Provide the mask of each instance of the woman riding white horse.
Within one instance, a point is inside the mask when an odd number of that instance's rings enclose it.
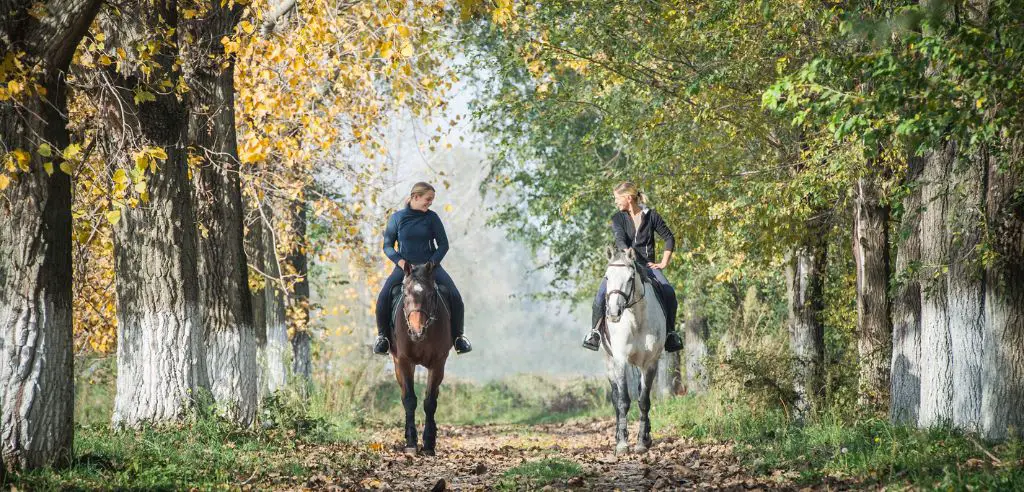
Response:
[[[644,274],[649,276],[658,287],[665,308],[666,326],[666,337],[664,349],[669,352],[676,352],[684,346],[675,328],[675,322],[678,305],[674,289],[663,273],[671,258],[674,250],[674,235],[659,214],[653,209],[648,207],[646,196],[638,191],[636,185],[631,182],[623,182],[614,189],[614,198],[618,211],[611,219],[616,249],[623,251],[632,250]],[[593,305],[591,331],[583,341],[583,346],[588,349],[598,351],[600,343],[600,326],[605,316],[607,296],[607,277],[601,283]],[[661,262],[654,263],[655,241],[655,233],[661,237],[665,243]]]

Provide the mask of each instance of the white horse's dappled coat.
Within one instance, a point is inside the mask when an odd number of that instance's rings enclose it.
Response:
[[[638,405],[640,409],[640,427],[636,452],[645,452],[651,445],[649,413],[651,389],[666,337],[666,316],[657,296],[656,286],[642,277],[647,273],[635,267],[633,253],[610,252],[606,276],[607,281],[606,324],[607,330],[603,345],[607,372],[612,389],[612,397],[617,416],[616,437],[616,453],[626,452],[628,448],[628,439],[626,419],[630,404],[630,366],[636,367],[641,375],[638,393]]]

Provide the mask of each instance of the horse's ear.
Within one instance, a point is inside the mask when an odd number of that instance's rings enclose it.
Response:
[[[403,269],[406,276],[410,275],[412,270],[412,266],[410,262],[406,261],[404,264],[404,268]]]
[[[428,261],[424,264],[424,268],[427,276],[428,276],[432,275],[435,269],[437,264],[432,261]]]
[[[636,259],[636,254],[634,249],[633,248],[629,248],[627,254],[628,258],[631,260],[635,261]]]
[[[616,248],[612,245],[607,245],[605,249],[605,252],[607,259],[609,262],[613,260],[616,253]]]

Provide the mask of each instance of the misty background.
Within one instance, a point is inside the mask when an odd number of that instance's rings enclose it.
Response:
[[[489,170],[486,160],[487,144],[472,128],[468,106],[473,90],[463,85],[454,88],[448,112],[434,121],[424,121],[407,114],[394,118],[387,131],[387,175],[378,177],[383,190],[376,230],[364,231],[366,250],[379,266],[379,274],[385,277],[394,267],[382,252],[381,231],[388,215],[386,211],[401,208],[411,186],[417,181],[429,181],[438,190],[432,208],[442,218],[451,247],[442,263],[460,290],[466,304],[466,334],[475,349],[467,355],[450,354],[446,368],[446,377],[484,382],[522,373],[559,377],[592,377],[604,375],[601,354],[585,350],[579,345],[590,321],[589,303],[574,306],[569,300],[536,298],[538,294],[551,293],[551,273],[541,268],[545,259],[535,257],[526,245],[508,237],[503,229],[486,225],[492,208],[503,200],[516,200],[515,190],[505,190],[501,196],[480,191]],[[376,333],[372,308],[384,277],[378,281],[322,286],[313,292],[313,300],[322,306],[321,318],[312,320],[323,327],[320,358],[328,372],[333,366],[380,361],[383,373],[391,373],[390,357],[372,356],[369,347]],[[324,266],[331,277],[347,278],[351,272],[347,257]],[[439,142],[430,141],[441,129],[445,132]],[[600,279],[594,279],[595,292]]]

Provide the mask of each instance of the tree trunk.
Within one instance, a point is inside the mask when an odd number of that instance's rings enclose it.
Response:
[[[73,53],[101,5],[98,0],[53,0],[43,3],[48,16],[40,20],[30,14],[34,1],[5,2],[0,28],[5,53],[25,52],[21,60],[27,67],[38,67],[39,78],[34,81],[46,89],[46,95],[35,94],[30,82],[24,94],[13,94],[0,103],[0,136],[5,152],[22,151],[28,157],[27,170],[6,175],[11,181],[0,194],[0,360],[0,464],[6,470],[29,470],[50,464],[65,465],[72,457],[74,389],[73,385],[71,209],[71,177],[59,170],[59,160],[52,165],[57,171],[51,177],[45,170],[38,149],[44,141],[58,152],[70,143],[66,127],[67,89],[65,78]]]
[[[902,222],[897,237],[904,238],[899,241],[896,259],[895,274],[900,280],[894,297],[893,312],[893,349],[891,365],[891,394],[890,417],[893,423],[917,425],[920,401],[921,381],[921,291],[918,271],[913,271],[920,261],[921,249],[920,227],[921,213],[921,190],[918,182],[920,178],[922,159],[914,157],[908,163],[907,181],[912,187],[910,194],[904,198]]]
[[[859,402],[880,411],[888,401],[890,380],[889,369],[891,354],[891,328],[888,286],[890,266],[888,228],[889,224],[889,207],[881,202],[882,193],[880,179],[875,169],[871,174],[859,179],[856,185],[855,223],[853,242],[856,271],[858,352],[859,356]]]
[[[287,376],[287,352],[289,348],[285,304],[285,298],[280,287],[281,276],[272,227],[270,207],[262,206],[260,216],[254,222],[249,231],[247,253],[249,260],[263,276],[262,288],[252,293],[254,323],[260,367],[260,391],[263,396],[276,392],[286,384]]]
[[[948,253],[947,314],[952,366],[953,409],[952,422],[958,428],[972,432],[980,431],[982,390],[981,377],[983,357],[984,295],[983,275],[978,254],[983,221],[983,181],[986,172],[984,156],[971,155],[961,159],[955,159],[947,205]]]
[[[679,353],[663,351],[660,361],[656,383],[655,393],[659,396],[667,398],[675,395],[683,393],[684,386],[682,382]]]
[[[256,412],[258,367],[247,263],[244,252],[244,229],[234,111],[233,60],[224,54],[221,39],[232,34],[241,6],[212,2],[206,15],[186,23],[183,47],[186,80],[190,88],[190,111],[188,138],[191,153],[202,157],[201,167],[196,177],[197,219],[204,232],[199,235],[199,262],[200,284],[204,309],[203,320],[207,343],[207,359],[212,395],[220,410],[230,419],[243,426],[252,424]]]
[[[201,407],[200,398],[208,392],[196,259],[196,240],[186,151],[182,146],[187,124],[187,111],[175,94],[157,94],[155,101],[135,104],[132,92],[142,78],[131,62],[122,64],[127,73],[119,73],[112,67],[108,74],[115,83],[117,93],[101,93],[100,114],[107,119],[105,140],[113,165],[134,170],[133,146],[153,145],[163,148],[167,156],[156,172],[146,172],[148,200],[123,210],[114,230],[114,252],[117,300],[118,340],[117,354],[118,374],[112,421],[116,427],[136,427],[143,423],[171,422],[191,418]],[[156,3],[133,2],[108,11],[100,21],[110,49],[133,53],[136,45],[155,29],[176,28],[176,0],[164,0]],[[178,54],[166,47],[155,59],[163,71],[154,71],[152,77],[176,80],[180,74],[171,68]]]
[[[287,260],[298,279],[294,282],[291,300],[291,310],[293,361],[293,373],[308,385],[311,381],[311,337],[309,333],[309,306],[310,290],[308,280],[308,274],[306,204],[300,200],[294,200],[291,207],[293,231],[295,235],[294,247]]]
[[[922,267],[921,286],[921,395],[918,424],[923,427],[952,423],[953,409],[953,382],[949,325],[947,310],[947,276],[943,273],[947,265],[948,251],[946,219],[947,215],[949,184],[956,147],[950,144],[938,151],[929,152],[925,157],[922,187],[922,207],[920,226],[920,250]]]
[[[824,306],[823,296],[826,250],[824,239],[813,230],[803,244],[791,254],[786,270],[788,309],[788,327],[794,367],[794,389],[796,397],[794,404],[798,420],[805,418],[814,407],[823,389],[824,331],[820,314]]]
[[[709,378],[706,366],[708,354],[707,341],[709,334],[707,318],[703,306],[698,302],[687,299],[687,320],[685,324],[685,339],[684,343],[687,393],[702,394],[706,392],[709,386]]]
[[[1002,439],[1010,436],[1011,428],[1018,437],[1024,436],[1024,341],[1024,245],[1024,202],[1018,192],[1024,181],[1020,163],[1021,151],[1018,145],[1012,154],[1013,162],[1004,170],[1000,170],[995,159],[988,161],[986,207],[991,246],[998,259],[986,268],[985,293],[986,322],[984,327],[985,355],[981,412],[983,435],[989,439]]]

